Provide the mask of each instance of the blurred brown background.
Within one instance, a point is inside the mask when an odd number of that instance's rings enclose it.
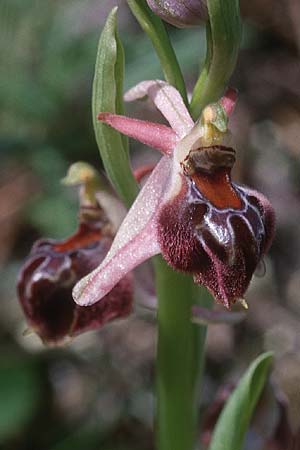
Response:
[[[1,267],[0,362],[0,448],[11,450],[136,450],[153,450],[153,393],[155,338],[155,314],[140,307],[129,319],[112,324],[97,333],[87,333],[62,349],[45,349],[35,336],[23,336],[26,325],[16,297],[15,286],[17,273],[34,240],[41,236],[64,238],[76,228],[76,193],[61,186],[60,181],[71,162],[84,159],[102,169],[93,134],[90,108],[91,88],[98,37],[106,16],[112,7],[119,3],[119,27],[126,54],[126,89],[140,80],[163,77],[150,43],[131,15],[125,1],[109,0],[63,0],[57,1],[25,0],[0,0],[0,174],[0,263]],[[250,306],[247,318],[240,325],[210,325],[208,336],[208,358],[203,398],[200,407],[205,410],[213,401],[217,389],[224,381],[235,381],[253,357],[265,349],[275,350],[275,363],[272,377],[273,389],[284,404],[289,429],[296,433],[300,424],[300,135],[300,0],[242,0],[241,5],[244,21],[244,36],[239,61],[231,83],[240,90],[239,103],[232,120],[232,132],[240,156],[235,178],[260,190],[269,197],[275,207],[277,218],[276,238],[266,261],[266,275],[254,278],[246,298]],[[192,89],[205,49],[205,29],[178,30],[168,27],[188,85]],[[279,439],[268,448],[265,439],[276,430],[282,417],[280,408],[267,400],[263,415],[269,425],[262,429],[254,423],[247,440],[247,450],[287,450]],[[128,109],[130,114],[161,120],[156,111],[135,104]],[[139,164],[144,158],[141,148],[132,143],[133,165]]]

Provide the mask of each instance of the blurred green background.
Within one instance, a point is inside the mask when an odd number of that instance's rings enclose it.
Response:
[[[126,89],[142,79],[162,78],[159,65],[150,43],[131,15],[125,1],[107,0],[42,0],[0,0],[0,263],[1,267],[0,362],[0,449],[11,450],[144,450],[153,449],[153,393],[155,338],[155,316],[141,308],[128,319],[108,326],[99,332],[86,334],[62,349],[45,349],[36,336],[23,336],[26,325],[17,300],[15,289],[17,273],[34,240],[42,236],[62,239],[76,228],[77,201],[75,193],[61,186],[60,181],[71,162],[84,159],[102,169],[93,134],[90,106],[92,81],[98,37],[108,12],[114,5],[119,4],[119,27],[126,54]],[[242,50],[232,84],[240,90],[240,100],[232,121],[232,131],[239,157],[235,178],[257,188],[270,198],[277,213],[277,234],[272,250],[266,260],[267,275],[254,279],[247,296],[250,309],[246,320],[237,326],[211,325],[208,334],[208,359],[203,401],[199,407],[205,409],[213,400],[217,387],[225,380],[236,379],[254,355],[265,349],[275,349],[276,361],[272,377],[273,385],[286,397],[292,429],[300,429],[300,357],[299,353],[300,293],[300,5],[298,0],[242,0],[241,5],[245,24]],[[168,26],[188,86],[192,90],[205,50],[205,29],[178,30]],[[160,120],[160,116],[146,105],[130,106],[129,114]],[[254,427],[253,435],[249,435],[249,449],[266,449],[264,440],[254,440],[260,432]],[[145,152],[133,143],[133,166],[142,162]]]

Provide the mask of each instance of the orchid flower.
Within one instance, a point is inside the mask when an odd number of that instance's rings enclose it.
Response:
[[[117,318],[123,318],[131,313],[133,300],[133,280],[131,274],[126,275],[100,302],[95,304],[90,308],[84,308],[75,304],[72,298],[72,289],[77,281],[100,264],[106,255],[113,241],[114,227],[110,219],[98,201],[98,196],[102,197],[98,187],[98,180],[95,169],[85,163],[75,163],[69,170],[68,175],[64,180],[65,184],[71,184],[80,185],[80,197],[79,226],[77,231],[65,240],[41,239],[34,244],[28,257],[20,271],[18,279],[18,293],[20,302],[30,329],[37,333],[45,344],[57,345],[68,339],[87,331],[100,329],[105,324]]]
[[[176,270],[191,274],[195,282],[206,286],[218,302],[229,308],[239,299],[243,297],[256,267],[270,246],[274,230],[274,212],[268,200],[260,193],[231,181],[231,170],[235,161],[235,150],[226,144],[227,134],[227,119],[233,110],[236,99],[236,92],[230,89],[219,102],[206,107],[198,121],[194,123],[178,91],[164,81],[143,81],[125,94],[125,100],[130,101],[148,96],[167,120],[170,126],[140,120],[104,112],[99,114],[98,119],[124,134],[160,151],[163,155],[143,187],[120,227],[108,254],[98,268],[78,282],[73,291],[73,297],[78,304],[84,306],[94,304],[107,294],[126,274],[147,259],[160,253],[170,266]]]

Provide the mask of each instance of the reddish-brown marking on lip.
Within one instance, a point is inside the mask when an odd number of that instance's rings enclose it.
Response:
[[[240,198],[231,183],[230,175],[228,169],[222,168],[212,173],[206,173],[199,170],[190,176],[195,183],[197,187],[203,196],[212,203],[212,205],[219,209],[225,209],[229,208],[236,209],[242,209],[242,203]]]
[[[64,253],[70,251],[78,250],[87,247],[92,244],[99,241],[102,235],[101,230],[96,228],[92,229],[85,224],[81,224],[79,229],[77,233],[70,238],[57,244],[53,248],[55,252]]]

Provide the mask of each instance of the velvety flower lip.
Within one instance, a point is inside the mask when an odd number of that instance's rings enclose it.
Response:
[[[72,298],[72,289],[77,281],[98,266],[105,257],[113,241],[113,230],[111,224],[102,208],[98,205],[85,205],[80,207],[80,221],[78,229],[73,235],[64,240],[41,239],[34,244],[31,251],[19,273],[17,289],[21,305],[24,311],[28,324],[40,337],[45,344],[57,344],[86,331],[98,329],[111,320],[127,316],[132,311],[133,291],[133,284],[131,274],[127,274],[101,301],[88,308],[81,307],[75,304]]]
[[[206,1],[202,0],[147,0],[147,2],[152,11],[159,16],[164,20],[169,23],[180,28],[188,27],[198,25],[202,23],[208,19],[208,14]]]
[[[173,268],[193,275],[195,282],[206,286],[218,301],[228,308],[236,301],[243,297],[255,270],[271,243],[274,232],[274,212],[268,200],[260,193],[231,181],[231,170],[235,162],[235,150],[226,143],[227,121],[234,108],[236,97],[235,90],[229,90],[219,102],[206,107],[198,121],[194,123],[178,91],[162,80],[143,81],[125,94],[125,100],[131,101],[148,96],[168,121],[171,127],[108,113],[100,113],[98,117],[102,122],[131,137],[159,150],[163,156],[148,179],[120,227],[110,250],[101,265],[78,283],[73,290],[74,300],[81,305],[91,305],[106,295],[119,280],[140,263],[159,252]]]

